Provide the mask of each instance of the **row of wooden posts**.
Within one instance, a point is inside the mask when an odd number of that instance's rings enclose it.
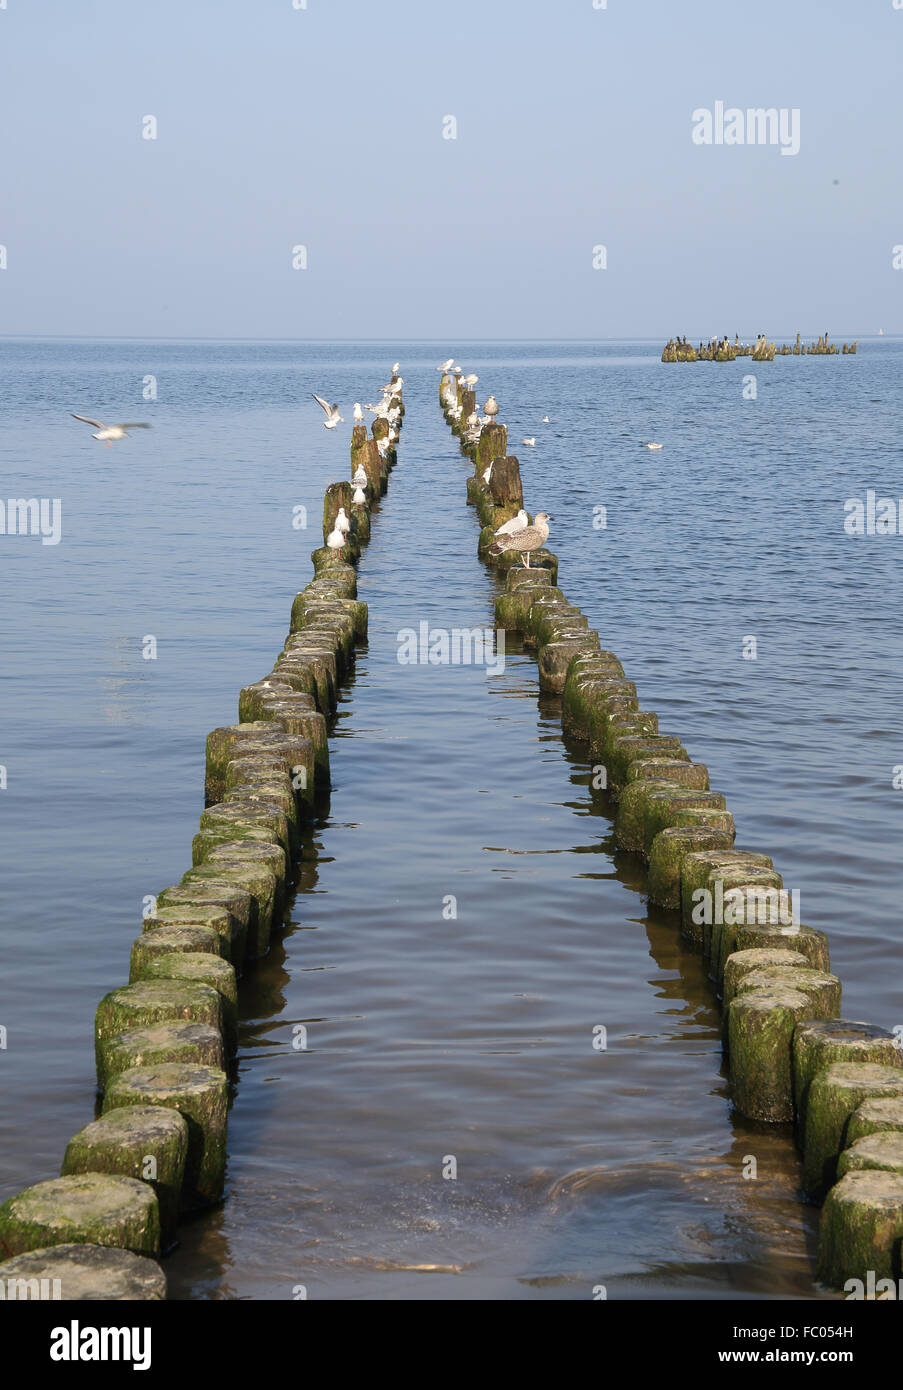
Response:
[[[733,1103],[739,1114],[760,1122],[792,1125],[802,1156],[802,1180],[806,1200],[821,1205],[817,1277],[838,1290],[854,1279],[891,1297],[887,1282],[899,1278],[903,1224],[903,1056],[899,1034],[869,1023],[841,1019],[841,981],[831,973],[827,936],[793,918],[783,879],[768,854],[736,848],[734,822],[722,794],[710,789],[707,767],[692,760],[679,737],[659,730],[658,715],[640,707],[636,686],[558,584],[558,558],[547,550],[532,552],[530,570],[522,567],[520,555],[491,551],[495,531],[524,507],[518,460],[508,455],[506,426],[492,422],[472,442],[461,439],[462,452],[475,464],[466,491],[481,520],[479,552],[508,577],[495,609],[498,628],[518,631],[537,654],[540,689],[560,696],[564,730],[588,744],[591,758],[603,772],[615,814],[615,837],[620,848],[645,858],[649,901],[671,911],[684,939],[702,953],[723,1011],[724,1047]],[[460,439],[473,406],[472,394],[444,375],[439,394],[447,422]]]
[[[159,1257],[172,1247],[181,1217],[223,1200],[231,1060],[235,1051],[242,975],[269,950],[271,936],[282,928],[294,879],[301,824],[317,815],[330,782],[327,738],[339,688],[354,662],[355,648],[367,636],[368,606],[357,598],[356,562],[370,535],[370,507],[385,490],[397,455],[386,418],[376,418],[369,437],[364,424],[353,427],[350,472],[358,477],[365,501],[355,506],[352,482],[337,482],[326,488],[322,537],[335,537],[340,507],[350,525],[342,547],[325,544],[312,552],[314,578],[293,600],[289,634],[271,672],[239,693],[237,724],[215,729],[207,737],[205,807],[192,846],[191,865],[179,882],[156,895],[132,946],[128,983],[109,991],[96,1010],[95,1041],[100,1116],[68,1141],[60,1176],[26,1188],[0,1207],[0,1283],[34,1280],[63,1299],[160,1300],[167,1292]],[[389,405],[397,408],[399,430],[405,413],[399,390]]]
[[[767,341],[764,335],[760,335],[754,344],[742,344],[737,335],[731,344],[726,337],[694,346],[684,338],[669,339],[662,352],[661,362],[677,362],[708,361],[723,362],[732,361],[740,357],[748,357],[757,362],[774,360],[776,355],[857,355],[858,340],[839,346],[829,341],[829,334],[820,335],[816,341],[808,345],[802,342],[801,334],[797,333],[795,343],[791,345],[785,343],[778,347],[774,341]]]

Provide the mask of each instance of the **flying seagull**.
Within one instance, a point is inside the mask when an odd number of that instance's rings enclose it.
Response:
[[[345,421],[339,412],[339,406],[336,404],[330,405],[327,401],[312,392],[313,397],[322,408],[327,416],[324,427],[328,429],[334,429],[338,423]]]
[[[70,412],[73,418],[96,427],[97,431],[92,437],[105,443],[106,448],[112,447],[113,441],[128,437],[128,431],[138,428],[151,428],[151,424],[136,422],[126,423],[107,426],[102,422]]]
[[[526,529],[529,524],[528,514],[522,509],[512,518],[495,531],[495,536],[514,535]]]
[[[523,562],[525,568],[530,568],[529,556],[532,551],[540,549],[545,543],[549,534],[549,521],[555,519],[548,514],[541,512],[536,515],[532,526],[528,526],[517,532],[499,537],[492,547],[493,553],[498,554],[510,551],[519,553],[524,557]]]

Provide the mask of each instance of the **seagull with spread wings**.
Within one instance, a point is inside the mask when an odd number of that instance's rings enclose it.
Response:
[[[322,408],[328,418],[324,422],[324,427],[328,429],[334,429],[338,423],[345,421],[339,412],[339,407],[336,403],[331,405],[325,400],[312,392],[313,397]]]
[[[108,426],[97,420],[70,412],[73,418],[96,427],[97,432],[92,437],[105,443],[106,448],[112,447],[113,442],[128,436],[129,431],[138,428],[144,429],[153,427],[149,424],[138,422],[125,423]]]

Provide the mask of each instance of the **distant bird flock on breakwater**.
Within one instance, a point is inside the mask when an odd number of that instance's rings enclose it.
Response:
[[[830,342],[828,334],[820,335],[816,342],[806,346],[798,332],[794,345],[784,344],[779,348],[763,334],[758,335],[754,344],[742,344],[737,334],[732,344],[726,335],[720,339],[713,337],[707,343],[700,342],[696,347],[684,337],[670,338],[664,347],[661,362],[732,361],[739,357],[751,357],[753,361],[771,361],[777,356],[800,355],[856,355],[858,347],[858,340],[840,347]]]

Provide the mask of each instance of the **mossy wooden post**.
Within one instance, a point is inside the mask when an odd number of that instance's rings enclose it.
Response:
[[[459,420],[452,423],[453,432],[460,434],[466,429],[469,416],[475,412],[476,404],[476,396],[473,390],[461,387],[458,398],[461,409],[461,414]]]
[[[220,994],[209,985],[200,983],[156,981],[141,981],[112,990],[99,1002],[95,1022],[95,1044],[98,1084],[99,1090],[104,1091],[106,1076],[105,1058],[107,1049],[120,1034],[163,1022],[182,1021],[207,1024],[222,1033],[222,1003]]]
[[[156,1194],[159,1206],[162,1248],[167,1249],[174,1238],[184,1177],[188,1140],[187,1123],[178,1112],[155,1107],[136,1106],[113,1111],[83,1128],[70,1140],[66,1149],[61,1171],[63,1176],[88,1172],[113,1174],[147,1182]]]
[[[903,1072],[896,1067],[871,1063],[832,1063],[816,1073],[808,1086],[804,1140],[803,1187],[810,1200],[818,1202],[835,1181],[837,1160],[846,1142],[846,1128],[850,1117],[863,1102],[871,1098],[903,1096]]]
[[[496,626],[508,630],[521,630],[527,614],[534,600],[536,590],[549,588],[551,583],[549,571],[531,567],[530,570],[521,569],[509,571],[506,584],[506,592],[500,595],[496,602]]]
[[[490,486],[497,468],[501,466],[506,457],[507,441],[507,429],[504,425],[493,423],[483,427],[477,444],[475,466],[475,473],[481,477],[489,465],[493,465]],[[496,495],[494,492],[493,497],[500,503],[509,500],[513,501],[518,500],[515,496],[509,498],[502,494]],[[523,492],[520,488],[518,505],[523,505]],[[514,463],[517,469],[517,462],[515,458]]]
[[[171,897],[164,902],[164,896],[159,896],[155,912],[142,920],[142,931],[146,934],[165,930],[180,931],[189,928],[200,928],[214,933],[220,940],[217,952],[239,968],[244,958],[247,914],[243,905],[221,901]],[[181,949],[205,949],[185,945]]]
[[[104,1115],[119,1107],[157,1105],[176,1110],[184,1117],[188,1130],[188,1144],[182,1206],[187,1209],[215,1204],[222,1198],[226,1158],[227,1078],[222,1071],[193,1064],[167,1064],[154,1067],[133,1068],[120,1074],[111,1082],[104,1100]]]
[[[494,459],[488,487],[493,506],[511,507],[519,509],[523,507],[523,490],[518,461],[515,456],[501,456]]]
[[[200,982],[214,987],[221,996],[223,1007],[223,1031],[224,1041],[228,1052],[234,1052],[237,1045],[237,984],[235,971],[231,964],[214,955],[191,952],[174,952],[151,956],[144,965],[145,978],[153,980]]]
[[[208,1024],[174,1021],[154,1024],[125,1031],[109,1040],[104,1057],[105,1075],[107,1084],[122,1072],[134,1067],[144,1067],[172,1063],[193,1063],[224,1071],[226,1067],[226,1052],[221,1030]]]
[[[127,1177],[92,1172],[65,1176],[41,1182],[13,1196],[0,1207],[0,1259],[65,1243],[87,1244],[125,1248],[139,1255],[156,1256],[160,1251],[160,1223],[157,1197],[149,1184]]]
[[[689,853],[729,849],[733,838],[730,832],[709,827],[675,827],[666,828],[656,836],[649,851],[648,870],[648,895],[651,902],[664,908],[679,909],[681,902],[681,876],[683,861]],[[676,763],[677,768],[692,768],[699,765]],[[628,775],[635,765],[631,764]]]
[[[224,942],[212,929],[201,926],[183,926],[179,927],[158,927],[147,930],[133,942],[131,951],[129,984],[147,976],[147,968],[152,959],[172,953],[207,953],[225,961]]]
[[[61,1301],[91,1301],[106,1302],[165,1301],[167,1292],[166,1276],[155,1260],[122,1249],[77,1243],[64,1243],[22,1254],[0,1264],[0,1283],[8,1288],[10,1281],[37,1281],[39,1289],[48,1291],[48,1297],[55,1300],[57,1288]]]
[[[835,1063],[872,1063],[894,1068],[903,1068],[903,1057],[893,1035],[880,1027],[866,1023],[835,1018],[806,1021],[797,1026],[793,1041],[793,1066],[794,1094],[800,1137],[804,1135],[808,1094],[811,1083],[818,1072]]]
[[[752,989],[735,997],[729,1006],[726,1030],[729,1048],[732,1101],[737,1110],[748,1118],[774,1123],[788,1123],[793,1117],[792,1068],[792,1037],[796,1023],[815,1014],[812,997],[804,992],[786,987]]]
[[[351,468],[352,478],[358,466],[362,467],[366,475],[370,498],[378,498],[384,490],[384,483],[381,461],[376,441],[369,438],[364,425],[355,425],[352,432],[351,455]]]
[[[820,1218],[817,1267],[817,1277],[832,1288],[842,1289],[853,1278],[864,1286],[888,1279],[893,1290],[900,1275],[900,1251],[903,1238],[903,1177],[894,1172],[867,1171],[850,1171],[828,1192]]]
[[[894,1172],[903,1177],[903,1135],[898,1130],[874,1133],[851,1141],[839,1156],[837,1170],[839,1180],[851,1171],[879,1171]]]
[[[343,508],[350,523],[352,516],[352,508],[351,501],[353,493],[352,485],[348,482],[335,482],[327,486],[324,497],[323,520],[323,534],[324,542],[335,526],[339,511]]]
[[[846,1135],[848,1142],[852,1143],[865,1136],[884,1131],[903,1131],[903,1097],[880,1097],[865,1101],[856,1110],[848,1121]]]

